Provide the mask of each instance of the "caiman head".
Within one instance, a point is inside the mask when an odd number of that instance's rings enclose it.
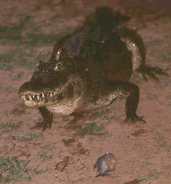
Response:
[[[83,86],[82,84],[82,80],[76,73],[71,61],[53,61],[45,63],[40,61],[32,75],[31,79],[27,82],[24,83],[20,88],[18,93],[21,98],[26,106],[33,107],[51,106],[55,105],[59,106],[62,104],[68,103],[70,100],[70,103],[73,102],[79,98],[82,94],[83,89],[82,91]]]

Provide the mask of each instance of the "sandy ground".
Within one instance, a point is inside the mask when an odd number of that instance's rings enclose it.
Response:
[[[41,121],[41,117],[36,109],[28,109],[24,107],[17,94],[17,90],[21,84],[30,78],[32,70],[19,65],[14,62],[12,56],[10,68],[1,63],[0,78],[0,141],[0,183],[35,184],[90,184],[94,183],[103,184],[105,183],[110,184],[171,184],[171,77],[171,26],[170,19],[166,17],[149,23],[145,27],[140,30],[148,50],[147,57],[148,65],[159,66],[167,71],[170,76],[166,77],[161,76],[159,82],[151,80],[146,82],[136,78],[132,80],[137,83],[140,88],[141,94],[138,112],[144,116],[146,123],[127,124],[123,122],[125,117],[123,100],[117,102],[108,108],[85,114],[79,122],[79,129],[68,129],[67,126],[72,118],[68,117],[55,116],[55,118],[52,129],[44,131],[31,129],[37,122]],[[117,163],[115,171],[109,177],[96,177],[96,172],[93,168],[96,159],[106,152],[111,152],[115,155]],[[0,44],[0,54],[11,52],[15,52],[16,44]],[[84,127],[94,124],[96,128],[90,131],[85,131]],[[29,50],[23,51],[29,55]]]

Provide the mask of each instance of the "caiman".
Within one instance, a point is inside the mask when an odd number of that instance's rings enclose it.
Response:
[[[130,78],[135,71],[140,71],[146,78],[146,75],[150,75],[154,78],[156,78],[156,73],[162,74],[163,71],[159,68],[152,67],[148,67],[145,62],[146,50],[142,38],[137,32],[122,25],[123,22],[128,21],[128,17],[114,11],[110,8],[106,7],[100,7],[86,19],[85,24],[81,28],[59,40],[54,47],[50,60],[47,62],[40,61],[30,80],[22,85],[19,90],[19,95],[26,106],[38,108],[43,118],[41,125],[44,129],[51,127],[53,119],[53,112],[68,115],[75,115],[75,116],[89,107],[96,107],[110,105],[117,98],[122,96],[126,98],[126,119],[133,122],[138,121],[144,121],[142,117],[138,116],[136,112],[139,102],[140,91],[137,85],[130,82]]]

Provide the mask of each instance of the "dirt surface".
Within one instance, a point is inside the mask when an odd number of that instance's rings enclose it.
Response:
[[[84,114],[82,118],[76,126],[68,126],[73,117],[56,116],[53,125],[52,129],[43,132],[39,129],[31,129],[35,124],[41,121],[40,115],[36,109],[29,109],[24,107],[17,94],[17,90],[22,83],[29,79],[33,70],[35,64],[39,59],[47,60],[49,54],[56,39],[68,28],[73,29],[82,22],[83,18],[78,7],[76,12],[72,11],[64,16],[61,6],[56,5],[45,2],[40,5],[39,1],[26,1],[22,0],[19,5],[17,0],[12,3],[0,1],[0,9],[1,13],[0,20],[0,106],[0,183],[33,184],[90,184],[94,183],[103,184],[170,184],[171,182],[171,71],[171,22],[168,16],[158,18],[145,24],[137,23],[140,28],[139,31],[143,38],[148,51],[147,56],[147,61],[149,65],[158,66],[167,70],[169,77],[161,76],[159,82],[151,80],[145,82],[137,76],[132,79],[140,88],[141,96],[138,112],[144,116],[146,123],[128,124],[124,122],[125,115],[124,110],[124,100],[118,101],[107,108],[102,109]],[[97,158],[106,152],[111,152],[115,155],[117,164],[115,171],[111,173],[111,176],[103,177],[96,177],[96,172],[93,168]],[[79,4],[74,6],[84,6]],[[56,7],[55,11],[52,9]]]

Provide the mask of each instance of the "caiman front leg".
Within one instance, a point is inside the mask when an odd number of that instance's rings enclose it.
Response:
[[[134,122],[139,121],[145,122],[145,121],[142,116],[138,116],[136,112],[138,107],[139,101],[140,92],[139,91],[139,87],[136,85],[132,83],[126,83],[124,87],[127,92],[128,90],[128,96],[126,100],[126,121],[130,121]]]
[[[53,114],[49,111],[48,110],[44,105],[43,107],[39,107],[39,111],[43,118],[43,120],[41,124],[41,126],[43,129],[44,130],[47,128],[51,128],[53,119]]]
[[[127,100],[126,98],[126,121],[137,122],[135,121],[140,121],[145,122],[145,121],[142,116],[138,116],[136,112],[138,107],[139,101],[140,92],[139,91],[139,87],[136,85],[132,83],[128,82],[115,82],[114,84],[113,82],[114,88],[114,90],[118,91],[121,96],[126,96]]]

